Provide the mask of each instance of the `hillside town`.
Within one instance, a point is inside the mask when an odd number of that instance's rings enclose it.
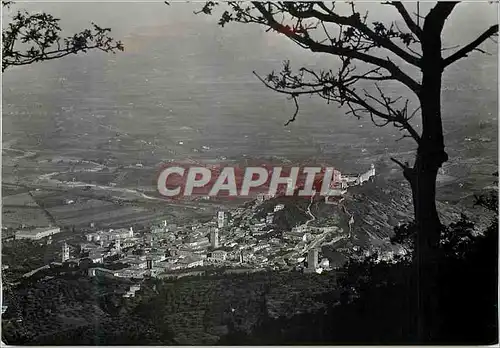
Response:
[[[153,224],[147,231],[135,232],[133,228],[99,229],[92,223],[82,242],[70,244],[65,241],[61,247],[61,260],[23,274],[24,278],[33,276],[38,272],[55,267],[78,268],[85,263],[88,277],[100,276],[133,279],[142,279],[146,277],[168,278],[196,274],[203,274],[204,270],[212,268],[224,268],[230,271],[287,270],[296,270],[320,273],[329,271],[341,265],[332,262],[322,253],[322,248],[326,245],[346,253],[359,253],[359,247],[349,243],[354,217],[350,218],[347,229],[336,225],[315,226],[312,222],[317,219],[311,212],[310,208],[313,202],[323,202],[327,204],[340,204],[349,187],[358,186],[374,179],[375,169],[373,165],[367,172],[357,175],[343,175],[338,171],[327,195],[322,197],[318,195],[311,197],[307,208],[308,220],[287,230],[282,230],[276,223],[275,219],[287,209],[286,204],[280,203],[270,205],[275,197],[260,195],[247,205],[226,211],[220,210],[212,220],[184,225],[178,225],[165,220],[158,224]],[[15,239],[45,240],[45,243],[50,244],[54,235],[60,232],[59,227],[51,227],[16,231]],[[378,255],[386,259],[393,257],[393,252]],[[364,250],[365,256],[373,251]],[[133,297],[133,291],[125,295]],[[263,205],[268,205],[268,210],[263,209]]]

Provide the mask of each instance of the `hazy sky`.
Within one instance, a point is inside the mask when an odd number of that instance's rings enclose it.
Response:
[[[24,7],[30,10],[47,11],[61,18],[64,28],[73,31],[85,27],[92,21],[111,27],[118,37],[133,33],[139,28],[149,27],[153,30],[149,34],[161,36],[181,34],[188,26],[200,28],[203,26],[203,32],[223,32],[216,26],[209,26],[205,23],[214,23],[218,20],[217,16],[194,15],[193,11],[202,7],[203,2],[171,2],[171,6],[164,5],[162,1],[158,2],[90,2],[65,0],[48,2],[39,1],[33,2],[18,2],[14,8]],[[458,5],[446,24],[444,34],[445,40],[461,43],[473,38],[487,26],[496,23],[498,19],[498,4],[490,4],[486,2],[476,1],[472,2],[464,2]],[[371,13],[369,19],[389,21],[395,19],[396,11],[392,6],[382,5],[378,2],[366,2],[358,1],[357,6],[361,13],[367,10]],[[233,25],[224,31],[224,35],[239,35],[244,36],[249,31],[255,31],[255,27],[242,25]],[[421,13],[425,14],[434,4],[433,2],[421,2],[420,7]],[[405,2],[406,7],[411,11],[416,11],[416,2]],[[277,40],[272,44],[280,44],[283,40]],[[346,7],[340,1],[338,7]],[[169,28],[169,32],[164,31],[165,26]],[[159,31],[154,31],[155,26]],[[277,35],[266,35],[272,37]],[[4,16],[9,14],[4,12]]]
[[[48,2],[38,1],[36,2],[17,2],[11,12],[18,8],[25,8],[31,11],[46,11],[61,19],[62,26],[68,33],[78,31],[88,26],[92,22],[112,28],[113,35],[124,42],[126,50],[125,54],[141,52],[147,55],[150,48],[148,40],[152,39],[183,42],[189,46],[192,42],[184,39],[194,36],[202,38],[213,45],[222,45],[226,54],[231,54],[231,47],[236,46],[243,41],[250,54],[260,54],[262,59],[277,59],[275,52],[279,52],[283,59],[298,59],[302,57],[308,61],[318,59],[322,57],[311,57],[310,53],[301,49],[279,34],[272,32],[264,32],[263,28],[253,25],[230,24],[225,28],[220,28],[217,24],[220,14],[211,16],[193,14],[194,10],[201,8],[204,2],[172,2],[170,7],[161,2],[92,2],[58,1]],[[498,4],[477,1],[460,3],[446,23],[443,35],[444,46],[453,46],[466,43],[474,39],[490,25],[498,22]],[[369,11],[369,20],[390,22],[397,18],[401,27],[405,27],[395,9],[391,6],[383,5],[378,2],[358,2],[357,7],[361,13]],[[423,15],[433,6],[434,2],[421,2],[420,10]],[[416,2],[407,2],[406,6],[410,12],[416,11]],[[487,48],[496,50],[496,46],[488,41]],[[338,8],[347,8],[343,2],[339,2]],[[9,15],[9,11],[4,11],[4,18]],[[192,47],[193,52],[203,48]],[[326,61],[328,65],[332,60],[329,56]]]
[[[310,67],[334,68],[338,61],[335,57],[323,54],[313,54],[300,48],[282,36],[254,25],[232,23],[221,29],[217,24],[219,16],[194,15],[193,11],[202,7],[203,3],[172,3],[170,7],[162,3],[96,3],[66,1],[46,3],[18,3],[11,11],[23,7],[31,11],[47,11],[60,18],[62,27],[69,33],[88,27],[91,22],[112,28],[112,35],[124,43],[126,50],[115,55],[95,52],[8,70],[3,76],[4,90],[3,132],[39,132],[57,148],[65,143],[68,149],[79,132],[95,132],[106,145],[112,132],[102,134],[104,127],[137,132],[139,137],[164,129],[172,139],[198,137],[201,144],[214,144],[229,135],[233,136],[224,150],[239,153],[257,148],[261,151],[276,152],[277,147],[292,148],[291,141],[295,141],[293,151],[316,151],[315,144],[349,144],[355,136],[369,143],[372,138],[400,135],[393,127],[377,128],[371,126],[369,119],[360,121],[346,117],[334,106],[328,106],[318,98],[303,98],[299,120],[284,130],[283,123],[293,114],[293,104],[282,95],[270,92],[251,74],[254,70],[262,74],[280,69],[282,60],[289,59],[294,67],[304,64]],[[476,53],[447,70],[444,76],[443,108],[445,131],[454,131],[468,123],[477,124],[479,120],[493,118],[497,108],[497,46],[488,41],[484,47],[494,55],[489,56]],[[443,35],[444,46],[452,46],[469,42],[497,20],[498,4],[471,2],[459,4],[446,24]],[[391,6],[357,2],[359,10],[370,10],[370,20],[392,21],[398,13]],[[405,146],[405,141],[386,145],[398,149]],[[432,4],[421,2],[421,12],[425,13]],[[180,132],[188,127],[200,129],[187,134]],[[405,4],[411,12],[416,9],[415,3]],[[88,146],[96,145],[97,139],[91,139]],[[71,146],[78,146],[83,140],[76,141]]]

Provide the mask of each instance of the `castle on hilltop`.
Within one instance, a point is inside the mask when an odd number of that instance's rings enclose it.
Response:
[[[355,175],[351,174],[343,175],[339,172],[337,172],[334,179],[331,184],[330,189],[327,195],[325,195],[325,203],[330,204],[338,204],[344,199],[344,195],[347,191],[348,187],[357,186],[363,185],[363,183],[369,181],[373,181],[376,174],[375,168],[374,164],[371,164],[370,169],[363,173]]]

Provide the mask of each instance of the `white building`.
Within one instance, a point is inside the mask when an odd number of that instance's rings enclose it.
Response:
[[[203,266],[204,262],[204,260],[203,259],[199,259],[192,257],[188,257],[178,261],[178,262],[174,268],[174,269],[185,268],[191,268],[201,266]]]
[[[374,164],[371,164],[370,169],[366,172],[364,173],[359,176],[359,184],[364,184],[362,183],[373,179],[375,176],[376,175],[375,168]]]
[[[276,195],[272,193],[270,194],[266,194],[264,195],[264,199],[267,200],[274,198]]]
[[[311,241],[313,238],[312,234],[308,232],[309,233],[305,233],[302,238],[302,241],[305,242]]]
[[[89,255],[89,259],[94,263],[103,263],[104,259],[102,253],[98,252],[91,252]]]
[[[327,258],[323,258],[321,261],[320,266],[322,269],[329,269],[330,267],[330,263],[328,259]]]
[[[148,258],[150,258],[154,263],[161,262],[166,260],[166,257],[164,253],[159,253],[159,252],[157,253],[149,253],[147,257]]]
[[[119,276],[119,271],[106,269],[104,268],[91,268],[88,270],[88,274],[90,277],[99,276],[115,277]]]
[[[284,209],[284,204],[277,204],[274,208],[274,212],[277,212]]]
[[[188,246],[191,248],[196,249],[210,246],[211,242],[208,237],[204,237],[196,240],[194,242],[188,243]],[[210,239],[215,237],[211,234]]]
[[[87,241],[92,241],[96,242],[101,241],[115,241],[121,239],[129,239],[134,237],[134,232],[132,227],[128,228],[130,229],[122,228],[118,229],[114,230],[115,229],[110,229],[107,231],[99,231],[95,233],[91,233],[86,235]]]
[[[218,211],[217,219],[218,227],[219,228],[223,228],[225,225],[225,215],[224,211]]]
[[[216,250],[212,252],[211,255],[210,259],[212,260],[219,261],[225,261],[227,258],[227,252],[222,250]]]
[[[69,247],[65,242],[62,248],[62,261],[63,263],[68,260],[69,260],[70,256],[70,252]]]
[[[375,168],[374,164],[371,164],[370,169],[364,173],[356,175],[342,175],[341,178],[341,183],[342,188],[345,188],[349,186],[360,185],[367,181],[373,180],[376,174]]]
[[[311,249],[313,250],[309,250],[307,257],[308,269],[313,270],[314,270],[317,268],[318,264],[318,250],[316,249]]]
[[[293,227],[291,232],[294,233],[301,233],[299,234],[305,233],[308,229],[308,227],[304,225],[301,225]]]
[[[28,230],[20,230],[15,233],[15,239],[24,239],[39,240],[39,239],[60,233],[60,228],[58,227],[45,227],[41,228],[37,228]]]
[[[148,262],[147,260],[133,259],[127,259],[123,261],[128,264],[132,267],[136,269],[146,269],[147,267]]]
[[[140,284],[136,284],[131,286],[130,287],[127,293],[124,294],[123,297],[134,297],[136,292],[140,290]]]
[[[268,215],[266,217],[266,224],[273,224],[274,220],[274,214],[272,213],[268,213]]]
[[[212,228],[210,232],[210,241],[212,248],[218,248],[219,246],[219,232],[218,228]]]
[[[148,271],[145,269],[131,268],[128,268],[117,271],[115,271],[115,275],[116,277],[125,278],[136,278],[140,279],[144,277],[144,274]]]
[[[255,252],[265,249],[270,248],[270,245],[266,243],[262,244],[261,244],[254,247],[253,250]]]

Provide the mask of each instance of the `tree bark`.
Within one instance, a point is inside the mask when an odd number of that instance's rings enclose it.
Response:
[[[436,206],[436,184],[437,174],[443,163],[447,161],[448,157],[445,150],[441,117],[441,80],[442,70],[434,60],[427,64],[423,64],[423,77],[422,90],[419,96],[422,110],[422,120],[423,130],[420,143],[417,150],[417,158],[414,167],[414,173],[412,187],[414,194],[414,207],[416,220],[419,227],[419,234],[417,240],[417,256],[421,255],[425,260],[426,255],[436,250],[439,244],[441,225]]]
[[[415,261],[417,282],[418,320],[418,336],[421,343],[438,341],[440,321],[437,281],[439,276],[438,250],[442,226],[436,207],[436,181],[439,168],[447,161],[448,157],[445,150],[441,114],[442,59],[441,54],[441,28],[436,28],[428,21],[424,27],[422,42],[422,87],[418,96],[421,104],[422,120],[423,129],[417,152],[417,156],[410,182],[412,189],[415,217],[418,228],[415,249]]]
[[[426,155],[417,155],[417,163],[415,167],[415,179],[413,183],[413,190],[415,213],[417,225],[417,231],[415,251],[415,257],[418,315],[418,330],[417,334],[419,339],[422,343],[432,342],[438,338],[439,326],[439,299],[438,301],[439,290],[436,285],[438,283],[439,273],[438,251],[440,235],[442,227],[437,211],[435,198],[436,190],[436,180],[438,168],[428,166],[429,160]]]

